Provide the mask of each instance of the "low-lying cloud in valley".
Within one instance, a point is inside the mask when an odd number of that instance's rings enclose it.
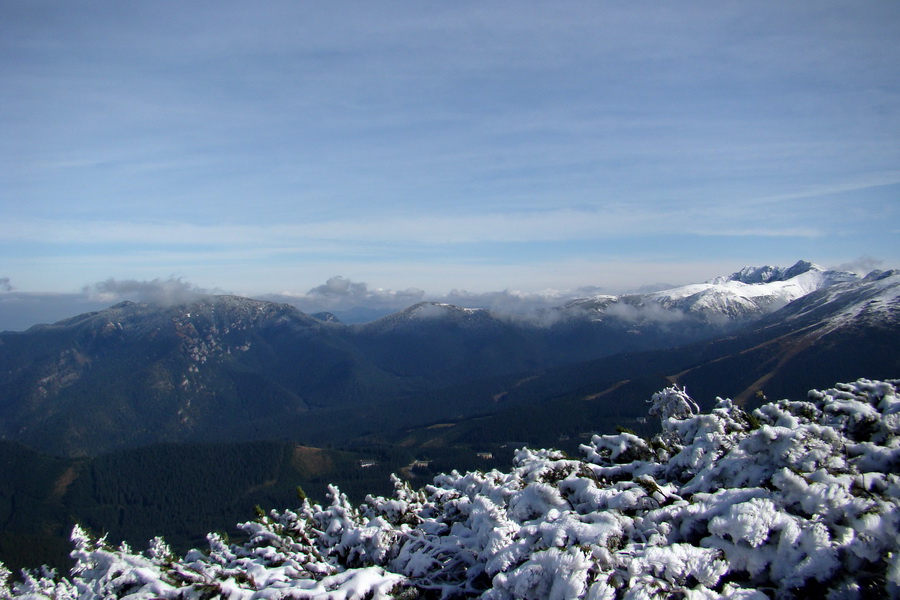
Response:
[[[589,286],[567,291],[554,290],[531,292],[508,290],[489,292],[470,292],[465,290],[455,289],[445,294],[430,294],[416,287],[399,290],[372,287],[365,282],[356,281],[340,276],[335,276],[305,293],[285,293],[264,295],[259,298],[290,304],[307,313],[332,312],[347,323],[362,322],[399,311],[417,303],[426,301],[450,304],[466,308],[483,308],[499,314],[513,317],[546,320],[547,310],[559,306],[572,299],[588,297],[601,293],[601,288]]]
[[[495,292],[475,293],[462,290],[453,290],[439,300],[447,303],[470,308],[485,308],[501,314],[524,316],[537,314],[547,309],[555,307],[571,299],[592,296],[602,292],[597,287],[589,287],[570,291],[546,290],[539,292],[526,292],[515,290],[506,290]]]
[[[609,315],[630,323],[652,322],[662,324],[668,324],[683,321],[686,317],[685,313],[681,310],[675,309],[676,310],[667,309],[654,302],[649,302],[644,304],[636,305],[623,302],[617,302],[609,306],[605,312]]]

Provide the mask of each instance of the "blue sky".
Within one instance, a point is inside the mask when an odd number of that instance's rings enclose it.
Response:
[[[355,283],[362,299],[430,297],[514,290],[523,295],[593,286],[614,292],[659,282],[686,284],[760,264],[789,265],[801,258],[826,266],[900,267],[900,3],[894,2],[490,2],[149,2],[5,0],[0,8],[0,294],[10,303],[110,300],[117,282],[150,283],[252,295],[306,296],[327,283]]]

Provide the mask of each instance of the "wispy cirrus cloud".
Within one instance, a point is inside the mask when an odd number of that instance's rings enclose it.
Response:
[[[601,208],[570,208],[466,214],[433,214],[378,216],[362,219],[352,216],[334,220],[270,224],[201,224],[182,221],[94,221],[43,219],[14,220],[5,231],[0,232],[0,241],[81,244],[85,245],[118,244],[182,247],[219,245],[224,247],[291,248],[311,247],[322,242],[424,245],[506,243],[628,237],[648,237],[663,233],[776,237],[812,237],[828,233],[822,229],[790,220],[784,223],[748,224],[743,227],[734,227],[733,212],[726,207],[712,207],[708,210],[672,208],[647,210],[624,203],[611,203]]]

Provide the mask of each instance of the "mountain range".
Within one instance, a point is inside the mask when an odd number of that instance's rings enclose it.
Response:
[[[366,493],[386,493],[392,471],[414,479],[445,470],[507,468],[517,447],[554,447],[576,455],[589,432],[610,433],[618,429],[649,436],[659,428],[646,420],[646,399],[671,383],[686,386],[704,411],[722,394],[751,409],[770,399],[803,397],[808,389],[863,377],[890,379],[900,373],[900,271],[873,272],[864,278],[801,261],[790,267],[749,267],[709,282],[638,295],[587,297],[528,317],[501,315],[487,310],[424,302],[363,325],[345,325],[329,314],[307,315],[288,305],[229,296],[209,296],[181,305],[164,306],[127,302],[26,331],[0,333],[0,521],[0,560],[12,566],[48,562],[65,568],[65,538],[76,522],[138,545],[158,534],[183,551],[202,541],[202,535],[219,524],[245,520],[252,505],[282,506],[295,496],[297,485],[321,500],[330,481],[360,501]]]
[[[364,325],[344,325],[327,315],[309,316],[291,306],[231,296],[209,296],[187,304],[166,307],[128,302],[22,332],[0,332],[0,437],[57,455],[82,456],[161,442],[286,439],[344,442],[367,433],[480,415],[505,409],[519,393],[555,378],[563,380],[536,395],[583,387],[586,375],[574,376],[575,371],[621,380],[629,368],[603,366],[644,360],[663,361],[667,377],[705,384],[705,364],[714,364],[721,374],[728,363],[759,377],[742,388],[716,386],[743,398],[778,380],[778,365],[840,349],[838,361],[853,369],[896,364],[896,350],[873,343],[884,330],[886,346],[897,325],[897,272],[875,272],[864,278],[801,261],[789,268],[747,267],[727,277],[643,295],[593,296],[529,317],[510,317],[485,310],[424,302]],[[484,397],[505,399],[485,404]]]

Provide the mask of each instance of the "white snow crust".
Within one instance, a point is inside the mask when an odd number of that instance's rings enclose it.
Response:
[[[241,526],[250,539],[242,545],[228,544],[217,534],[208,535],[208,549],[178,557],[157,537],[143,553],[95,539],[78,527],[72,534],[76,567],[67,577],[42,569],[24,572],[17,581],[0,565],[0,598],[257,599],[296,598],[342,600],[369,598],[606,599],[900,598],[900,381],[859,381],[809,393],[807,400],[769,403],[749,414],[726,399],[705,415],[683,389],[670,387],[652,397],[652,412],[661,418],[662,432],[649,441],[628,433],[594,436],[578,460],[553,450],[520,449],[511,472],[450,472],[417,491],[395,476],[393,498],[370,496],[358,507],[332,486],[328,506],[304,502],[297,510],[273,511]]]

